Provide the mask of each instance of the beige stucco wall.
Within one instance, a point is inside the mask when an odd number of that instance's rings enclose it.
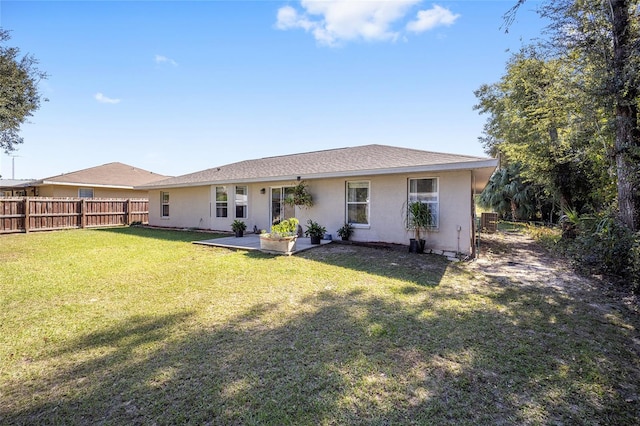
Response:
[[[315,205],[309,209],[301,209],[296,216],[303,225],[310,218],[322,224],[337,239],[337,229],[344,223],[346,214],[345,199],[346,181],[370,181],[370,226],[356,227],[351,239],[355,241],[372,242],[383,242],[408,245],[409,238],[413,238],[413,231],[407,231],[405,220],[409,178],[439,178],[439,212],[440,220],[438,229],[429,233],[427,237],[427,247],[469,254],[471,250],[471,171],[407,175],[365,176],[351,179],[335,179],[319,181],[309,181],[310,190],[314,197]]]
[[[169,208],[170,214],[168,218],[161,218],[161,191],[157,190],[149,191],[149,224],[153,226],[184,228],[211,229],[210,222],[210,201],[209,197],[210,191],[210,186],[166,190],[169,194]]]
[[[144,190],[120,189],[116,189],[93,187],[94,198],[148,198],[148,191]],[[57,185],[45,185],[37,187],[38,196],[45,197],[62,197],[77,198],[79,195],[79,187],[75,186]]]
[[[367,176],[353,178],[337,178],[307,181],[315,205],[310,208],[296,208],[296,215],[304,229],[308,218],[318,222],[337,240],[336,230],[344,224],[346,207],[345,203],[346,181],[370,181],[370,226],[358,227],[351,238],[355,241],[382,242],[407,245],[414,232],[407,230],[405,224],[405,210],[409,178],[439,178],[439,211],[440,221],[438,230],[430,232],[427,237],[427,247],[442,250],[465,253],[471,253],[471,222],[472,200],[470,171]],[[226,184],[229,196],[227,218],[215,218],[215,186],[190,188],[168,189],[170,196],[170,219],[160,219],[160,191],[149,191],[150,204],[149,223],[154,226],[185,227],[229,231],[235,212],[234,200],[235,186]],[[255,225],[259,229],[270,229],[270,187],[295,185],[290,181],[259,184],[242,184],[248,186],[248,213],[245,222],[250,233]]]

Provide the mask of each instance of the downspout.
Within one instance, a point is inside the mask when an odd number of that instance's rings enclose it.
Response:
[[[471,258],[475,259],[477,255],[477,247],[476,243],[477,237],[476,220],[475,197],[476,196],[475,189],[476,188],[475,181],[475,175],[473,170],[471,170],[472,193],[471,208],[471,243],[472,249],[471,254]]]
[[[207,228],[211,230],[212,228],[213,220],[212,211],[213,209],[212,204],[214,199],[215,199],[213,194],[212,191],[215,191],[215,186],[211,185],[209,187],[209,215],[208,224]]]

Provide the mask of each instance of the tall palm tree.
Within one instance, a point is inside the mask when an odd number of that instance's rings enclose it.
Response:
[[[503,217],[510,217],[515,220],[524,219],[530,219],[534,218],[537,212],[537,205],[540,204],[537,199],[538,195],[533,184],[529,183],[523,181],[520,175],[520,165],[516,163],[512,163],[505,168],[498,169],[491,178],[489,182],[480,196],[479,202],[484,207],[491,208]]]

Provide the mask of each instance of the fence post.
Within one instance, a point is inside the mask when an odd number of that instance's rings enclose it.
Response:
[[[130,225],[132,221],[132,214],[131,203],[131,199],[127,199],[126,206],[126,221],[125,225]]]
[[[29,215],[30,209],[30,202],[29,197],[25,197],[24,200],[24,227],[25,233],[29,233],[29,225],[30,219]]]
[[[83,230],[86,226],[86,208],[87,204],[86,203],[86,199],[82,198],[80,206],[81,212],[80,211],[81,217],[81,227]]]

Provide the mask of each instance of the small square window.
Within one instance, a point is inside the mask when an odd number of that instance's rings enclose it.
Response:
[[[94,196],[94,189],[92,188],[79,188],[78,191],[78,197],[81,198],[93,198]]]

